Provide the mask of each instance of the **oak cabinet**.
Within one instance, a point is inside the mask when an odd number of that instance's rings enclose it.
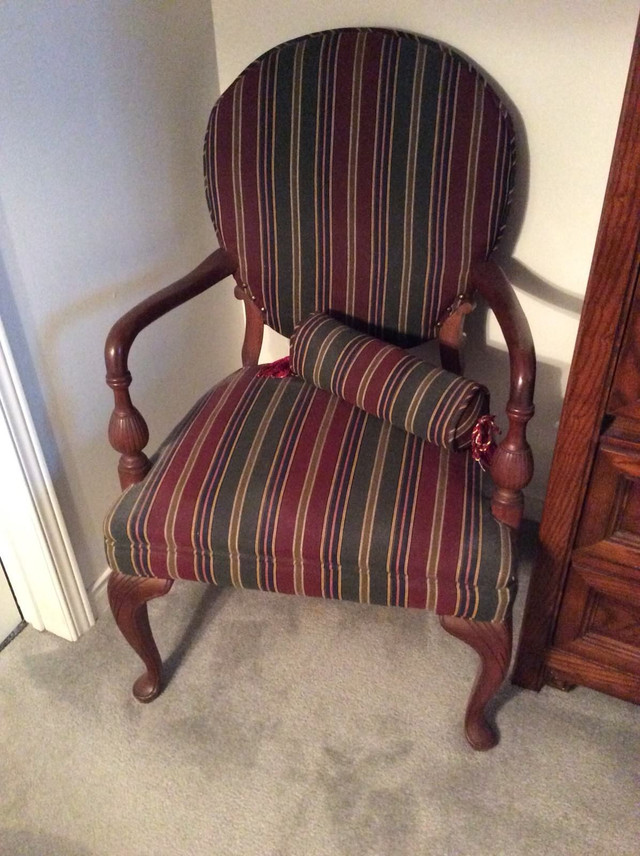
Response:
[[[640,163],[640,78],[639,43],[637,35],[588,287],[561,420],[540,532],[540,549],[531,582],[513,679],[514,683],[536,690],[546,683],[562,686],[581,684],[640,704]]]

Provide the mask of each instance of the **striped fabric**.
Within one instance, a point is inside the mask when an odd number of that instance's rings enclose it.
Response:
[[[368,333],[405,346],[433,337],[437,324],[457,295],[466,291],[470,264],[490,254],[503,227],[511,189],[514,143],[511,121],[492,88],[462,56],[435,41],[396,31],[377,29],[342,29],[313,34],[275,47],[250,65],[220,98],[210,117],[204,155],[208,201],[220,244],[238,254],[238,279],[264,308],[266,323],[285,335],[313,311],[327,311]]]
[[[318,387],[326,390],[369,413],[427,441],[449,449],[458,450],[470,446],[473,429],[480,415],[488,413],[488,391],[481,385],[431,365],[399,348],[358,332],[325,314],[315,313],[298,326],[291,337],[291,371]]]
[[[276,379],[257,377],[256,366],[237,371],[204,397],[163,445],[145,481],[126,489],[106,520],[106,548],[110,567],[126,574],[199,580],[221,585],[418,608],[484,620],[502,620],[513,596],[511,531],[494,519],[482,494],[482,472],[467,453],[452,453],[418,439],[295,377]]]

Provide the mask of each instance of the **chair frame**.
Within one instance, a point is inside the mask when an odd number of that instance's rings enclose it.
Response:
[[[490,474],[495,486],[491,502],[493,516],[516,531],[523,515],[523,490],[533,474],[533,458],[526,437],[526,426],[534,412],[535,354],[530,329],[513,288],[497,264],[490,260],[475,264],[469,275],[469,293],[461,295],[444,315],[438,331],[441,359],[445,368],[459,372],[464,318],[473,308],[472,294],[477,291],[495,314],[507,344],[510,366],[510,392],[506,410],[509,426],[491,461]],[[128,369],[128,356],[136,336],[154,320],[237,272],[237,261],[233,254],[220,248],[186,276],[144,300],[118,320],[109,333],[105,348],[107,383],[114,391],[115,405],[109,424],[109,442],[121,455],[118,470],[122,489],[143,480],[152,465],[143,450],[150,438],[146,422],[132,402],[129,392],[132,376]],[[481,665],[466,708],[465,727],[466,739],[475,750],[488,750],[497,744],[499,737],[487,718],[486,708],[507,675],[511,657],[512,640],[511,615],[502,622],[483,622],[451,616],[439,616],[443,628],[478,652]],[[162,690],[162,663],[148,620],[147,601],[168,594],[174,580],[127,576],[112,570],[108,584],[109,602],[118,627],[147,669],[133,684],[133,694],[140,702],[151,702]],[[235,295],[245,303],[246,326],[242,351],[242,366],[257,365],[264,332],[263,310],[242,286],[235,286]]]

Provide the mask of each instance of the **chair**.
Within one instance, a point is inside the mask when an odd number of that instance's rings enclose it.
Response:
[[[149,625],[146,603],[169,592],[175,579],[429,610],[438,614],[445,630],[469,644],[480,655],[480,671],[466,711],[466,736],[475,749],[489,749],[498,741],[484,710],[505,677],[511,654],[511,611],[515,590],[514,537],[522,516],[522,489],[531,479],[533,464],[524,429],[533,412],[535,357],[529,328],[511,285],[490,256],[504,227],[513,180],[514,134],[508,113],[483,76],[455,51],[425,37],[381,29],[343,29],[312,34],[275,47],[253,62],[219,99],[211,114],[204,150],[207,198],[220,247],[190,274],[142,302],[113,325],[106,344],[107,381],[116,398],[108,438],[120,454],[121,494],[105,523],[110,605],[121,632],[146,665],[132,690],[139,701],[150,702],[161,690],[161,661]],[[128,352],[137,334],[155,319],[231,275],[247,313],[241,368],[199,400],[150,459],[143,453],[149,431],[129,396]],[[506,435],[495,449],[484,389],[459,376],[462,324],[479,294],[497,317],[509,350],[510,380]],[[258,367],[264,324],[291,338],[291,361]],[[406,349],[437,338],[443,366],[430,367]],[[483,462],[494,484],[490,500],[483,489]]]

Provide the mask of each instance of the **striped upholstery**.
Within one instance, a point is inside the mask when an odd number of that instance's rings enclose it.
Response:
[[[202,399],[162,446],[145,481],[126,489],[106,520],[107,554],[110,566],[126,574],[201,580],[215,584],[418,608],[484,620],[502,620],[513,595],[511,530],[496,521],[482,496],[481,471],[467,453],[452,453],[428,444],[297,378],[258,378],[254,366],[231,375]]]
[[[312,34],[273,48],[249,66],[220,98],[211,115],[204,154],[208,201],[220,244],[239,256],[238,279],[264,308],[267,323],[286,336],[312,311],[325,311],[372,335],[406,346],[433,337],[439,320],[458,294],[466,291],[470,264],[490,254],[503,227],[512,182],[513,130],[507,113],[486,81],[456,52],[429,39],[383,29],[345,29]]]
[[[322,313],[314,313],[298,326],[291,337],[291,370],[319,388],[327,390],[371,414],[427,441],[455,451],[470,446],[472,430],[480,415],[488,413],[488,391],[479,384],[433,366],[397,347],[361,333]]]

